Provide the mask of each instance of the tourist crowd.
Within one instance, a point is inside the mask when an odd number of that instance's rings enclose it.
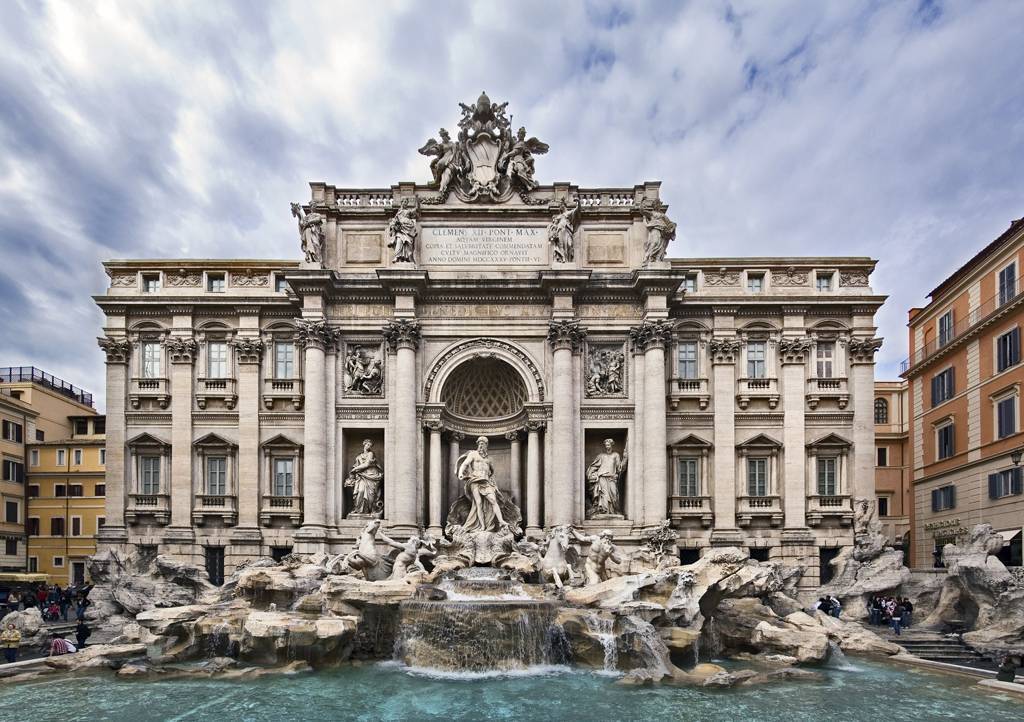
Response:
[[[909,627],[912,621],[913,605],[907,597],[889,597],[876,595],[871,598],[868,604],[869,621],[870,625],[889,625],[896,635],[900,635],[903,628]]]
[[[830,616],[838,618],[841,614],[842,606],[839,600],[835,597],[830,595],[819,598],[811,607],[811,612],[820,611]]]
[[[84,619],[86,609],[90,604],[88,596],[93,587],[89,584],[72,585],[62,588],[58,585],[39,584],[20,591],[11,591],[5,603],[6,609],[0,617],[7,613],[37,607],[45,621],[67,621],[70,610],[74,608],[76,619]]]

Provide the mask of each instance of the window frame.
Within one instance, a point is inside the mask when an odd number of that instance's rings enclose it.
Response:
[[[206,272],[205,287],[207,292],[212,293],[225,293],[227,289],[227,276],[226,272],[210,272]],[[218,288],[214,287],[217,285],[221,286]]]
[[[878,511],[878,516],[881,518],[887,518],[891,516],[890,512],[891,510],[891,497],[887,495],[876,496],[876,504]],[[885,513],[883,513],[883,503],[885,507]]]
[[[815,486],[818,496],[836,496],[840,493],[839,476],[839,458],[835,456],[817,456],[816,461]],[[831,484],[831,492],[829,489]]]
[[[998,291],[999,307],[1002,307],[1014,299],[1018,294],[1017,287],[1016,258],[1013,258],[996,273],[996,286]]]
[[[141,293],[150,294],[159,293],[163,287],[163,280],[161,272],[141,272],[139,284]],[[149,288],[149,282],[153,281],[153,287]]]
[[[677,492],[678,496],[689,498],[701,497],[701,480],[700,476],[701,468],[701,458],[696,456],[683,456],[677,458],[676,481]],[[684,474],[684,467],[692,467],[692,474]],[[689,489],[687,488],[692,484],[692,493],[686,493]],[[685,479],[684,476],[691,477]]]
[[[949,308],[936,319],[936,342],[938,348],[942,348],[949,344],[955,337],[954,328],[955,330],[955,316],[953,308]]]
[[[889,468],[889,454],[888,456],[889,446],[876,446],[876,467],[883,468]]]
[[[1020,326],[1015,326],[996,336],[994,340],[994,355],[995,373],[1001,373],[1018,365],[1021,359]]]
[[[148,339],[140,341],[140,377],[146,379],[157,379],[162,378],[163,367],[162,360],[162,344],[156,340]]]
[[[746,377],[752,379],[763,379],[768,378],[767,362],[768,350],[768,344],[766,340],[760,339],[747,340],[746,347]],[[751,351],[754,346],[758,347],[760,358],[751,359]]]
[[[815,288],[817,292],[830,292],[834,290],[834,271],[815,271]],[[825,288],[823,287],[823,280]]]
[[[228,460],[226,455],[211,455],[205,457],[205,475],[204,484],[205,494],[212,496],[224,496],[228,494],[227,472],[228,468]],[[213,466],[220,466],[215,470]]]
[[[21,505],[19,500],[15,499],[5,499],[4,512],[4,519],[5,523],[14,524],[21,524]],[[11,519],[11,510],[14,509],[14,517],[16,518]]]
[[[953,366],[949,366],[944,369],[934,374],[931,378],[931,407],[933,408],[952,399],[956,394],[955,385],[955,371]]]
[[[835,378],[836,360],[836,355],[837,345],[835,341],[828,340],[816,342],[815,357],[815,362],[816,378],[823,379],[828,379]],[[822,354],[827,351],[827,356]]]
[[[999,440],[1005,439],[1018,433],[1020,427],[1019,418],[1020,409],[1017,390],[1008,392],[992,398],[994,417],[994,439]],[[1004,417],[1004,404],[1011,404],[1009,411]],[[1004,422],[1009,423],[1011,428],[1004,428]]]
[[[295,379],[296,367],[296,345],[294,341],[290,339],[281,339],[274,342],[274,378],[277,380],[288,380]],[[289,350],[289,357],[283,361],[280,357],[281,351],[286,348]],[[281,375],[283,362],[285,366],[285,370],[290,370],[290,375]]]
[[[72,449],[72,466],[81,466],[83,462],[83,449],[79,448],[74,448],[76,449]]]
[[[292,497],[296,496],[295,475],[295,471],[297,464],[297,460],[295,456],[289,455],[276,455],[271,457],[271,463],[272,473],[271,486],[272,496],[277,497]],[[287,486],[283,487],[279,486],[279,478],[282,472],[279,472],[278,465],[285,462],[290,465],[287,474]],[[289,493],[280,493],[282,489],[287,489]]]
[[[765,497],[770,496],[770,456],[746,456],[746,486],[747,496],[752,497]],[[754,469],[758,466],[763,467],[759,470]]]
[[[699,350],[699,341],[692,339],[680,339],[677,344],[677,351],[676,355],[677,359],[677,378],[684,380],[696,380],[700,378]],[[692,358],[684,358],[683,352],[684,348],[692,348]],[[692,363],[692,375],[688,375],[684,374],[684,364],[688,365]]]
[[[956,455],[955,421],[951,420],[947,420],[935,426],[935,450],[936,462],[950,459]],[[943,432],[949,431],[948,450],[949,454],[943,455],[943,453],[946,449],[946,445],[943,441]]]
[[[139,494],[148,496],[160,494],[162,479],[162,465],[163,457],[159,455],[149,454],[144,454],[139,456]],[[155,467],[151,463],[155,461]]]
[[[218,338],[207,342],[206,347],[206,360],[207,378],[214,379],[225,379],[230,378],[231,371],[230,366],[230,360],[229,345],[226,340]],[[216,349],[216,359],[214,352]]]
[[[763,294],[766,290],[766,281],[767,275],[763,272],[756,271],[754,272],[748,272],[746,276],[746,287],[748,292],[754,294]]]

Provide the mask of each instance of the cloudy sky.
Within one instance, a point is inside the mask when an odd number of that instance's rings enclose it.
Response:
[[[103,395],[103,363],[95,343],[103,318],[89,298],[106,287],[101,259],[131,257],[297,257],[298,245],[288,201],[308,198],[308,180],[363,187],[428,178],[427,162],[415,150],[441,125],[455,125],[458,101],[472,101],[483,88],[552,148],[538,163],[538,178],[590,185],[626,185],[659,178],[679,231],[671,256],[850,254],[879,258],[872,285],[891,297],[877,318],[887,342],[880,355],[879,377],[893,377],[906,351],[905,312],[955,268],[1024,213],[1024,43],[1024,3],[1012,0],[792,2],[430,2],[47,2],[0,0],[0,365],[36,365]]]

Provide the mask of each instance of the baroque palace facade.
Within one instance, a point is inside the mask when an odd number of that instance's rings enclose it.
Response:
[[[298,551],[345,551],[374,517],[395,537],[425,529],[438,537],[469,488],[458,461],[485,436],[496,490],[471,504],[476,509],[495,493],[517,535],[537,536],[554,525],[573,524],[592,533],[607,529],[626,548],[638,545],[642,534],[670,518],[684,560],[715,544],[748,547],[755,556],[805,564],[805,585],[817,583],[819,567],[852,542],[856,499],[874,505],[874,396],[875,312],[884,300],[868,286],[874,262],[866,258],[665,258],[675,231],[655,181],[624,188],[580,188],[567,182],[541,186],[533,178],[535,158],[549,148],[510,127],[504,108],[483,96],[464,108],[456,140],[444,131],[419,151],[432,158],[433,183],[403,182],[386,189],[351,189],[313,182],[310,203],[293,205],[304,256],[301,261],[203,260],[121,260],[105,263],[111,287],[95,300],[107,315],[101,346],[107,354],[107,511],[99,547],[138,545],[206,566],[215,579],[247,558]]]

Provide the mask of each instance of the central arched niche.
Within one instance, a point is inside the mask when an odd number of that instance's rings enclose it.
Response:
[[[465,435],[458,442],[460,454],[475,447],[477,436],[487,436],[489,444],[489,454],[494,465],[496,483],[503,493],[521,506],[521,489],[511,480],[511,464],[512,444],[506,434],[518,431],[521,439],[526,419],[525,405],[529,398],[528,389],[519,371],[505,361],[493,356],[478,356],[463,361],[446,377],[439,397],[444,405],[442,420],[447,429]],[[463,493],[462,484],[456,477],[454,468],[447,472],[447,505]],[[520,456],[524,445],[519,444]]]

